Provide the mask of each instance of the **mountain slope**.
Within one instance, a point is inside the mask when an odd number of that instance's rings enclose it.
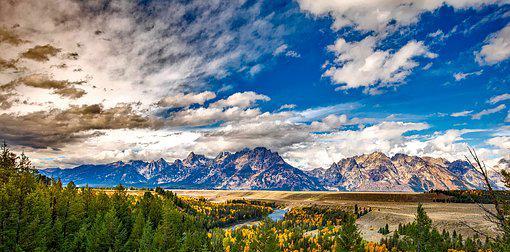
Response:
[[[74,181],[77,185],[104,186],[114,186],[120,183],[128,186],[149,187],[159,186],[169,188],[210,189],[248,189],[271,190],[329,190],[352,191],[427,191],[433,189],[474,189],[484,187],[480,176],[468,162],[459,160],[451,162],[445,159],[439,158],[410,156],[403,154],[397,154],[390,158],[383,153],[377,152],[346,158],[334,163],[327,169],[319,168],[304,172],[288,164],[276,152],[260,147],[254,149],[245,149],[236,153],[222,152],[214,158],[209,158],[192,152],[183,160],[176,160],[170,163],[163,159],[148,162],[140,161],[118,162],[101,165],[82,165],[72,169],[53,169],[39,170],[43,174],[50,177],[61,178],[64,183]],[[502,188],[495,183],[494,188]]]
[[[411,156],[403,154],[397,154],[391,158],[380,152],[372,153],[343,159],[333,164],[327,169],[316,169],[307,173],[318,178],[320,183],[330,190],[365,191],[427,191],[433,189],[474,189],[483,187],[481,177],[468,162],[458,160],[453,162],[440,158],[423,157]]]
[[[121,183],[127,186],[139,186],[152,187],[159,186],[171,188],[223,189],[260,189],[283,190],[323,190],[324,188],[318,183],[317,179],[306,174],[302,171],[288,164],[276,153],[264,148],[259,147],[252,150],[247,149],[234,153],[222,152],[214,160],[192,152],[183,160],[179,160],[169,163],[163,159],[149,162],[140,161],[118,162],[101,165],[82,165],[72,169],[50,169],[40,170],[40,173],[50,177],[61,178],[64,183],[73,181],[78,185],[82,186],[87,184],[91,186],[113,186]]]

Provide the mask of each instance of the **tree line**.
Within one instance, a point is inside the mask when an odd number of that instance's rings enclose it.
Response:
[[[309,206],[291,209],[281,221],[275,222],[267,219],[255,226],[239,228],[234,230],[225,227],[239,221],[266,216],[276,205],[272,203],[238,200],[222,203],[214,203],[206,200],[181,197],[160,188],[147,192],[140,196],[131,195],[120,185],[110,194],[87,187],[78,188],[71,182],[64,186],[60,180],[50,179],[37,173],[26,156],[13,154],[4,144],[0,151],[0,251],[208,251],[212,252],[229,251],[408,251],[510,251],[510,209],[508,201],[501,200],[491,188],[486,189],[494,209],[483,208],[487,215],[501,231],[497,237],[485,236],[463,237],[455,232],[439,231],[432,226],[432,222],[421,205],[417,208],[415,222],[401,225],[395,231],[386,226],[380,230],[388,235],[378,243],[364,241],[355,223],[356,219],[370,211],[357,208],[353,211],[332,207]],[[503,173],[506,185],[510,187],[510,174]]]

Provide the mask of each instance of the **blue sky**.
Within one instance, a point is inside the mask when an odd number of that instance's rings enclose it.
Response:
[[[67,167],[82,163],[96,163],[130,159],[183,158],[189,150],[212,156],[221,151],[235,151],[247,147],[264,146],[280,152],[290,163],[305,169],[327,165],[343,157],[381,150],[389,155],[401,152],[416,155],[439,156],[451,159],[462,158],[468,145],[473,146],[492,164],[510,155],[509,111],[510,93],[509,75],[510,59],[510,5],[505,1],[400,1],[386,0],[363,3],[355,1],[227,1],[206,3],[198,1],[164,1],[79,3],[71,0],[45,0],[31,6],[9,2],[1,12],[0,25],[3,33],[19,38],[19,44],[5,40],[0,43],[3,61],[16,63],[14,67],[0,67],[0,83],[4,85],[0,114],[11,123],[3,127],[2,137],[17,150],[22,150],[32,155],[39,167],[58,166]],[[30,50],[47,44],[47,50]],[[50,16],[45,16],[45,10],[54,10]],[[64,126],[58,121],[62,119],[69,123]],[[74,51],[79,57],[69,57]]]

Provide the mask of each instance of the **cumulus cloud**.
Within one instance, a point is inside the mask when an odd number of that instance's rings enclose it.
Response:
[[[388,153],[397,151],[402,152],[406,143],[413,141],[412,138],[404,136],[404,133],[426,129],[430,126],[424,123],[384,122],[358,130],[342,130],[326,134],[313,135],[313,141],[293,146],[287,150],[284,156],[294,164],[304,168],[321,167],[328,167],[334,162],[336,162],[342,158],[377,151],[381,151]]]
[[[347,125],[352,125],[359,124],[360,120],[357,118],[349,119],[347,115],[346,114],[336,115],[332,114],[327,116],[320,121],[315,121],[311,123],[311,127],[315,130],[320,131],[330,131],[341,127]]]
[[[376,84],[386,86],[402,82],[418,64],[414,59],[416,57],[423,57],[434,58],[436,55],[428,51],[427,47],[423,45],[423,42],[411,41],[395,52],[391,50],[380,50],[375,47],[378,39],[374,36],[369,36],[358,42],[347,42],[344,38],[339,38],[334,45],[328,47],[328,49],[336,54],[335,65],[329,68],[324,74],[330,77],[338,84],[342,84],[339,89],[345,89],[363,87],[369,87]]]
[[[50,147],[63,149],[67,146],[77,146],[78,142],[72,139],[97,138],[90,131],[105,133],[119,129],[147,128],[154,124],[164,124],[151,117],[155,106],[182,108],[170,116],[164,127],[205,125],[212,122],[233,120],[259,115],[261,110],[248,108],[258,101],[270,99],[266,96],[248,92],[241,97],[235,96],[219,101],[217,107],[189,109],[191,105],[203,105],[216,98],[216,94],[210,91],[200,92],[196,91],[212,89],[208,81],[212,79],[222,79],[233,73],[257,74],[264,66],[258,63],[262,57],[272,54],[283,42],[283,36],[288,32],[274,14],[265,11],[261,2],[209,2],[197,1],[175,2],[147,1],[141,9],[137,2],[125,1],[95,1],[91,2],[47,0],[40,1],[23,0],[5,2],[0,10],[0,107],[3,119],[11,121],[2,130],[7,140],[16,145],[38,148]],[[77,110],[99,105],[100,113],[94,116],[83,116]],[[228,91],[233,86],[227,85],[220,92]],[[108,120],[111,126],[96,123]],[[66,119],[74,123],[62,127]],[[30,143],[27,136],[33,136],[34,143]],[[235,100],[244,98],[249,101]]]
[[[464,117],[469,115],[474,111],[470,110],[467,110],[463,111],[457,112],[450,114],[450,116],[455,117]]]
[[[354,102],[352,103],[342,103],[328,106],[320,107],[309,108],[301,111],[294,111],[290,119],[291,121],[300,123],[305,122],[311,122],[323,119],[325,117],[332,114],[339,114],[344,113],[355,110],[363,106],[363,105],[359,103]]]
[[[0,114],[0,120],[2,123],[0,126],[0,138],[5,140],[11,144],[17,145],[28,146],[34,148],[58,148],[86,137],[90,137],[96,134],[94,130],[108,129],[133,128],[147,128],[160,126],[162,124],[156,119],[140,115],[134,111],[131,105],[120,105],[113,108],[105,109],[99,104],[94,105],[74,106],[66,110],[52,109],[54,110],[34,112],[23,116],[18,116],[14,114]]]
[[[216,93],[209,91],[198,93],[190,93],[186,94],[180,93],[170,96],[164,98],[159,101],[157,105],[164,107],[169,107],[173,108],[186,107],[195,104],[203,105],[207,101],[216,98]]]
[[[368,35],[363,40],[347,42],[342,36],[328,48],[336,54],[335,65],[327,69],[325,75],[331,77],[334,82],[341,85],[339,89],[346,89],[364,87],[366,92],[370,94],[380,94],[381,92],[378,88],[402,83],[411,72],[419,64],[412,58],[419,57],[435,58],[437,55],[429,52],[427,47],[420,41],[408,41],[403,47],[384,50],[378,48],[380,42],[403,27],[417,23],[421,15],[426,12],[431,12],[445,5],[449,5],[456,9],[477,8],[490,4],[502,4],[506,1],[491,0],[477,1],[465,1],[449,0],[437,1],[415,0],[395,1],[391,0],[373,1],[312,0],[298,0],[301,10],[311,14],[316,17],[329,16],[333,19],[332,29],[338,31],[343,28],[350,28]],[[367,88],[374,85],[376,88]]]
[[[489,102],[493,104],[498,103],[502,101],[508,100],[510,99],[510,95],[509,93],[505,93],[505,94],[498,95],[490,98]]]
[[[235,107],[244,108],[249,107],[253,105],[258,101],[269,101],[270,99],[267,95],[258,94],[252,91],[247,91],[249,92],[240,92],[230,95],[228,98],[219,100],[211,104],[210,107],[216,108]]]
[[[487,140],[486,142],[491,145],[498,147],[498,148],[510,150],[510,136],[497,136],[499,137],[494,137]]]
[[[500,111],[505,109],[506,107],[506,105],[502,104],[498,106],[490,109],[486,109],[479,112],[473,115],[472,114],[472,119],[474,119],[478,120],[482,118],[484,116],[496,113]]]
[[[230,90],[233,85],[226,85],[214,93],[207,82],[211,79],[222,79],[234,73],[256,75],[267,66],[260,61],[272,55],[299,57],[299,53],[290,49],[283,39],[287,31],[274,13],[267,13],[259,1],[226,1],[146,2],[147,12],[133,2],[36,0],[7,1],[0,9],[0,83],[2,91],[0,95],[0,137],[34,157],[41,167],[62,165],[66,167],[81,164],[133,159],[182,158],[191,150],[213,156],[221,151],[236,151],[246,147],[264,146],[280,152],[291,163],[303,168],[326,166],[343,157],[374,151],[442,156],[451,158],[465,150],[462,136],[466,131],[438,132],[429,136],[420,131],[430,128],[429,124],[404,122],[391,118],[392,122],[349,117],[350,112],[361,107],[360,103],[348,103],[298,110],[291,103],[274,112],[265,112],[256,105],[271,98],[254,92],[239,92],[217,100],[216,94]],[[387,48],[382,43],[397,27],[415,23],[423,12],[433,10],[446,3],[456,8],[476,7],[488,2],[446,1],[374,1],[363,5],[347,1],[302,1],[299,6],[316,16],[329,15],[334,19],[334,29],[350,26],[365,37],[357,42],[340,38],[329,48],[336,57],[324,68],[333,80],[345,88],[362,87],[375,94],[378,88],[401,84],[418,64],[417,58],[436,58],[422,41],[407,41],[397,48]],[[172,108],[164,121],[150,116],[155,106]]]
[[[510,25],[508,25],[501,30],[491,35],[487,38],[487,42],[476,55],[476,59],[479,64],[485,64],[492,65],[507,59],[510,57]]]
[[[29,69],[29,73],[49,74],[58,79],[67,79],[71,81],[86,79],[92,88],[87,88],[79,104],[95,104],[100,102],[106,107],[113,107],[117,104],[139,102],[148,107],[166,97],[205,89],[209,78],[220,79],[251,66],[256,66],[248,74],[254,74],[263,67],[257,63],[262,56],[271,54],[281,43],[286,31],[273,14],[264,12],[261,2],[205,2],[201,1],[169,2],[148,1],[145,8],[139,8],[135,2],[125,1],[117,2],[101,1],[87,2],[70,0],[66,1],[49,0],[39,1],[22,0],[6,2],[0,10],[0,50],[2,55],[1,68],[14,70],[12,62],[19,68]],[[52,99],[44,101],[40,97],[29,94],[19,94],[19,100],[41,103],[40,110],[55,108]],[[23,77],[23,73],[14,74],[2,72],[0,76],[0,81]],[[23,110],[24,105],[20,103],[17,108]]]
[[[392,0],[372,1],[354,1],[332,0],[298,0],[300,8],[316,16],[330,15],[334,21],[332,25],[333,29],[338,30],[344,27],[354,27],[358,30],[384,32],[393,26],[404,26],[416,23],[422,13],[434,11],[444,5],[449,5],[456,9],[471,8],[477,8],[489,4],[502,4],[506,1],[490,0],[473,1],[469,0],[446,0],[438,1],[418,0],[420,1],[412,0],[396,1]]]
[[[224,121],[237,121],[241,120],[245,118],[253,118],[261,113],[258,108],[252,109],[245,109],[237,107],[230,107],[226,108],[220,107],[209,107],[207,108],[201,107],[194,109],[188,109],[182,110],[172,114],[170,119],[167,125],[174,126],[204,126]]]

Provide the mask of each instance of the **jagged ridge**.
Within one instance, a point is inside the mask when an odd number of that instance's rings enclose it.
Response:
[[[262,147],[258,147],[252,150],[246,149],[235,153],[223,152],[213,159],[192,152],[183,160],[176,160],[170,164],[164,159],[148,162],[140,161],[118,162],[101,165],[82,165],[72,169],[51,169],[39,170],[44,175],[61,179],[65,183],[72,181],[78,185],[82,186],[87,184],[91,186],[113,186],[121,183],[128,186],[151,187],[160,186],[170,188],[221,189],[260,189],[283,190],[325,190],[315,178],[308,175],[304,172],[286,163],[277,153]]]
[[[320,168],[309,171],[308,174],[318,178],[319,182],[329,190],[364,191],[427,191],[433,189],[451,190],[456,189],[474,189],[483,188],[483,182],[480,176],[468,162],[459,160],[451,162],[442,158],[422,157],[412,156],[404,154],[397,154],[390,158],[383,153],[379,152],[361,155],[343,159],[333,164],[327,169]]]
[[[39,171],[44,175],[61,178],[64,183],[74,181],[77,185],[104,186],[113,186],[121,183],[128,186],[149,187],[160,186],[170,188],[208,189],[249,189],[272,190],[329,190],[352,191],[427,191],[433,189],[475,189],[483,187],[483,183],[479,175],[468,162],[458,160],[453,162],[441,158],[421,157],[397,154],[390,158],[383,153],[377,152],[346,158],[334,163],[327,169],[319,168],[305,172],[286,163],[279,154],[262,147],[258,147],[254,149],[245,149],[236,153],[222,152],[214,158],[209,158],[192,152],[183,160],[178,159],[171,163],[163,159],[147,162],[136,160],[99,165],[82,165],[72,169],[47,169]]]

